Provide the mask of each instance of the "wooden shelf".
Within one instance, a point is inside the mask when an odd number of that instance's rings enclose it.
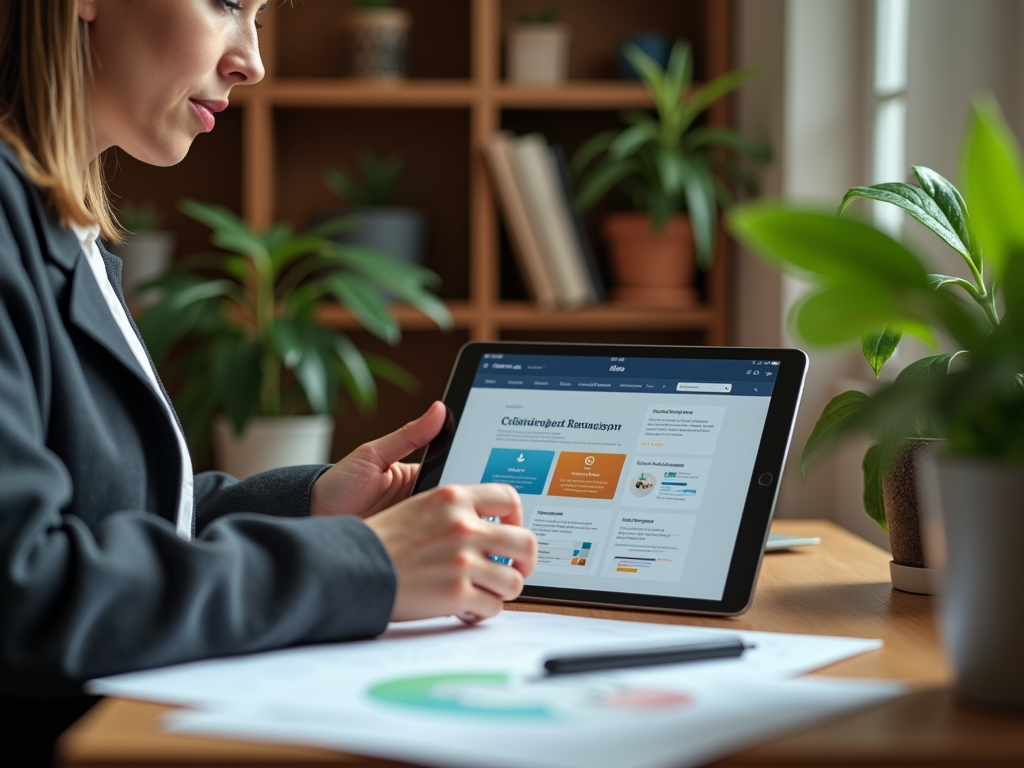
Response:
[[[283,79],[252,89],[248,97],[267,99],[273,106],[299,107],[470,107],[475,100],[475,90],[470,82],[462,80],[412,80],[383,84],[373,81],[359,81],[336,78],[318,79]]]
[[[600,109],[643,108],[653,106],[652,99],[640,83],[613,81],[575,81],[562,86],[550,87],[529,87],[504,84],[496,90],[496,100],[500,106],[508,108],[531,109]]]
[[[613,81],[574,81],[564,85],[548,87],[502,84],[494,88],[481,88],[468,80],[411,80],[383,84],[371,81],[357,81],[340,78],[278,79],[247,90],[241,87],[233,95],[233,103],[244,105],[263,100],[273,106],[290,107],[360,107],[437,108],[470,107],[480,101],[491,101],[504,108],[553,110],[647,108],[654,106],[650,96],[640,83]]]
[[[503,302],[487,309],[480,309],[465,301],[448,302],[455,329],[471,330],[484,318],[500,330],[568,330],[698,330],[710,328],[714,314],[706,307],[699,305],[681,308],[621,303],[608,303],[571,311],[558,310],[542,311],[530,302]],[[360,324],[347,309],[335,304],[324,304],[318,311],[318,321],[327,326],[348,330],[359,329]],[[406,305],[396,305],[392,309],[402,328],[409,330],[428,330],[437,327],[420,312]]]

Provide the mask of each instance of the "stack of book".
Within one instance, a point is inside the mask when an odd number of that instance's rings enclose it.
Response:
[[[561,148],[551,148],[541,134],[532,134],[516,137],[507,132],[498,132],[487,143],[486,156],[515,254],[528,291],[539,307],[546,309],[573,309],[603,301],[605,291],[582,220],[575,206],[566,159]]]

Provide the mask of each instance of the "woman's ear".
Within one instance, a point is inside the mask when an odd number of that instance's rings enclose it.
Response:
[[[80,19],[88,23],[95,21],[97,13],[98,0],[78,0],[77,5],[77,11]]]

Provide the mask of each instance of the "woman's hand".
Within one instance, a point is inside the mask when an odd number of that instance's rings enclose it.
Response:
[[[401,463],[400,459],[425,446],[438,434],[444,422],[446,410],[442,403],[434,402],[424,415],[394,432],[361,446],[325,473],[314,483],[310,497],[310,516],[326,516],[348,514],[366,518],[407,498],[410,494],[418,472],[418,464]]]
[[[366,524],[376,533],[391,557],[397,573],[398,587],[392,620],[398,621],[454,615],[470,622],[493,616],[502,610],[503,602],[519,596],[525,579],[536,566],[537,542],[533,533],[521,527],[522,511],[518,493],[509,485],[488,483],[470,486],[443,486],[415,496],[370,518]],[[489,559],[490,554],[512,557],[513,566],[500,564]],[[501,517],[502,524],[481,520],[481,516]]]

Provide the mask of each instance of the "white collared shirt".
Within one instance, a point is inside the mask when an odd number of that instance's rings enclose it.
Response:
[[[191,459],[186,442],[170,404],[164,394],[144,347],[130,324],[128,317],[109,280],[103,258],[98,248],[99,226],[95,224],[89,227],[72,226],[101,292],[114,320],[128,345],[148,379],[155,393],[163,405],[177,439],[181,465],[181,483],[176,520],[176,531],[179,537],[188,540],[192,539],[194,482]]]

